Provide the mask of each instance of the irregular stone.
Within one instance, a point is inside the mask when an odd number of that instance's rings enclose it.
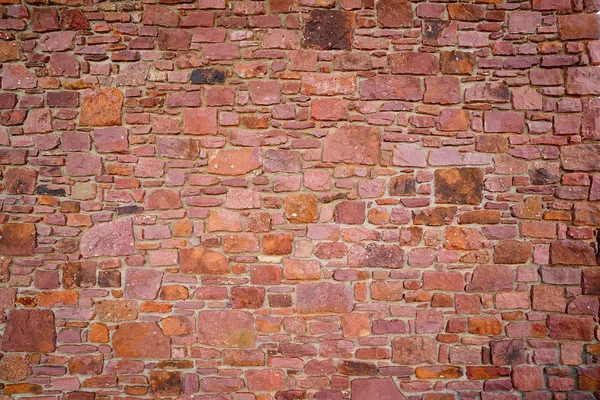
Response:
[[[79,60],[74,55],[63,53],[54,53],[50,55],[48,72],[50,76],[79,77],[80,73],[80,67]]]
[[[33,7],[31,11],[31,29],[35,32],[44,32],[60,30],[59,20],[58,9],[54,7]]]
[[[55,351],[56,345],[55,319],[52,311],[47,309],[42,310],[38,309],[18,309],[9,312],[3,336],[2,345],[2,351],[9,352],[26,352],[49,353]]]
[[[145,207],[150,210],[160,210],[177,209],[181,207],[182,205],[179,192],[175,190],[167,189],[157,189],[148,194],[145,203]]]
[[[9,222],[0,226],[0,254],[7,256],[30,256],[34,254],[34,250],[36,246],[36,239],[37,237],[35,224],[29,223],[17,223]]]
[[[260,148],[254,147],[253,148],[231,149],[225,149],[209,151],[208,158],[208,172],[219,175],[243,175],[258,168],[262,165],[262,161]]]
[[[508,266],[484,265],[479,265],[474,272],[471,281],[467,284],[466,289],[467,292],[481,292],[488,293],[506,291],[513,291],[513,269]]]
[[[483,193],[483,173],[480,169],[474,168],[454,168],[450,169],[439,169],[434,172],[435,193],[436,203],[455,204],[478,204],[482,201]]]
[[[73,48],[75,36],[75,32],[69,31],[61,31],[57,32],[46,33],[40,37],[40,47],[42,51],[50,52],[63,51],[68,50]]]
[[[147,358],[155,359],[158,358],[170,358],[171,354],[171,340],[163,334],[157,323],[153,322],[127,322],[120,324],[112,336],[112,345],[115,357],[128,358],[132,359]]]
[[[19,46],[17,40],[11,41],[0,41],[0,62],[5,63],[9,61],[18,61],[20,57]]]
[[[453,4],[448,4],[448,11],[450,19],[454,19],[464,21],[477,22],[485,19],[486,11],[484,7],[476,5],[452,3]]]
[[[371,378],[367,379],[352,379],[352,400],[406,400],[405,396],[401,394],[392,378]]]
[[[354,94],[356,89],[356,76],[353,74],[318,74],[302,74],[301,87],[301,93],[310,96],[330,96],[348,94]]]
[[[217,108],[188,108],[184,110],[183,117],[184,118],[183,131],[185,134],[202,135],[214,135],[218,133],[217,112]]]
[[[382,0],[377,2],[377,20],[382,28],[411,28],[413,25],[413,10],[410,2],[406,0]]]
[[[418,336],[397,337],[392,340],[392,362],[404,365],[414,365],[424,363],[435,363],[437,359],[437,352],[435,340],[430,337],[422,335],[416,335]]]
[[[485,132],[496,133],[517,133],[519,134],[523,132],[525,128],[525,117],[524,113],[499,111],[487,111],[484,115],[484,128]]]
[[[83,30],[90,29],[90,25],[84,13],[79,9],[65,9],[60,12],[60,23],[63,30]]]
[[[160,371],[152,370],[150,373],[150,389],[152,394],[156,396],[179,396],[183,390],[183,383],[181,373],[177,371]]]
[[[389,186],[389,192],[391,196],[414,196],[416,193],[416,185],[414,177],[411,175],[406,174],[404,175],[395,176],[390,179]]]
[[[422,23],[423,44],[431,46],[451,46],[457,44],[457,33],[458,25],[456,21],[446,21],[434,19],[424,19]]]
[[[373,244],[359,245],[355,245],[351,247],[348,256],[348,266],[352,268],[362,268],[366,267],[398,269],[404,267],[404,252],[399,245],[383,245],[372,243]]]
[[[353,42],[353,34],[355,22],[355,13],[346,11],[338,10],[312,9],[309,13],[304,26],[302,35],[303,39],[302,44],[303,48],[308,48],[322,50],[350,50]]]
[[[317,198],[315,194],[305,194],[299,193],[297,194],[290,194],[285,197],[285,216],[290,223],[306,223],[317,222],[318,217]]]
[[[573,67],[567,68],[566,79],[566,83],[565,85],[567,94],[572,95],[589,95],[600,96],[600,69],[596,66],[591,66],[589,67]]]
[[[248,390],[255,392],[262,391],[275,391],[284,389],[285,385],[284,374],[282,370],[271,370],[264,369],[260,370],[247,370],[246,377]]]
[[[436,75],[439,70],[439,63],[437,58],[434,54],[417,52],[403,52],[401,53],[393,53],[388,56],[388,62],[391,68],[392,74],[426,75]]]
[[[127,299],[144,299],[151,300],[156,299],[162,282],[163,272],[159,270],[154,270],[143,268],[131,268],[126,271],[125,278],[125,284],[123,292],[123,296]]]
[[[20,64],[3,64],[2,79],[2,89],[29,89],[37,87],[37,78],[34,72],[29,70],[24,66]]]
[[[130,255],[134,253],[134,237],[132,219],[127,218],[105,223],[102,223],[95,226],[86,231],[83,235],[80,244],[80,251],[83,258],[102,256],[119,256]]]
[[[359,91],[361,100],[396,100],[417,101],[423,99],[423,91],[420,78],[409,76],[397,76],[379,75],[372,78],[360,81]]]
[[[480,83],[476,83],[469,87],[465,91],[465,102],[468,103],[479,102],[502,103],[510,101],[510,92],[508,86],[503,82],[482,82]]]
[[[293,235],[289,233],[276,233],[272,234],[268,234],[263,236],[262,243],[263,253],[267,255],[286,255],[292,253]]]
[[[347,201],[343,201],[335,206],[334,213],[334,218],[336,223],[349,224],[363,224],[365,220],[366,206],[365,202]]]
[[[535,366],[513,366],[511,375],[513,387],[517,390],[522,391],[531,391],[543,389],[545,388],[545,379],[543,369],[543,367]]]
[[[300,152],[287,150],[280,150],[270,149],[265,152],[265,156],[263,166],[265,172],[277,172],[298,173],[301,169],[301,156]]]
[[[5,180],[5,189],[7,194],[34,194],[37,185],[38,171],[33,169],[23,168],[11,168],[6,170],[4,174]]]
[[[228,258],[224,255],[215,251],[202,248],[182,248],[180,251],[180,260],[181,270],[183,273],[200,274],[209,274],[220,275],[229,273]]]
[[[159,50],[186,50],[190,49],[191,37],[190,33],[183,29],[165,28],[159,30],[157,41]]]
[[[29,370],[29,356],[26,354],[5,354],[0,360],[0,380],[4,381],[13,382],[21,381],[27,378]]]
[[[334,98],[319,98],[311,100],[311,115],[315,120],[324,121],[331,121],[346,120],[348,112],[348,103],[346,100]]]
[[[499,316],[491,315],[483,315],[481,316],[477,316],[469,317],[469,327],[468,332],[472,334],[479,335],[500,335],[503,329],[502,325],[502,321]]]
[[[327,135],[324,142],[323,159],[324,162],[340,162],[373,165],[377,164],[379,153],[380,133],[379,128],[350,125],[346,125]]]
[[[283,266],[283,275],[285,279],[298,280],[310,280],[319,279],[321,275],[321,267],[320,263],[316,260],[306,260],[284,259]]]
[[[325,313],[346,313],[351,312],[354,307],[352,290],[345,284],[341,283],[319,282],[321,283],[301,283],[296,288],[296,293],[297,299],[296,310],[302,314]]]
[[[47,109],[38,109],[29,111],[24,127],[23,132],[27,134],[38,133],[45,133],[52,132],[52,117],[51,110]]]
[[[92,375],[101,375],[104,364],[104,360],[102,355],[86,355],[84,356],[76,356],[69,358],[68,365],[68,369],[70,374]]]
[[[89,261],[71,261],[62,263],[62,280],[63,288],[68,289],[72,289],[86,287],[93,287],[96,283],[96,263]]]
[[[440,70],[442,74],[459,75],[472,75],[477,59],[476,53],[453,50],[451,51],[442,51],[440,54]],[[458,6],[460,4],[454,4]]]
[[[534,10],[551,11],[572,11],[572,6],[570,0],[533,0],[532,4]]]
[[[97,176],[102,174],[102,163],[101,158],[102,157],[87,153],[70,153],[67,154],[67,160],[66,165],[68,174],[72,176]]]
[[[144,10],[142,16],[142,24],[147,25],[155,25],[167,27],[177,27],[179,23],[179,17],[178,13],[170,9],[169,7],[152,5],[145,5]]]
[[[222,311],[200,311],[198,314],[198,342],[205,345],[229,348],[249,348],[254,346],[255,339],[254,318],[249,312],[233,310],[226,310]]]
[[[582,120],[581,134],[584,139],[596,140],[600,140],[600,99],[587,98],[585,99],[581,99],[583,111]]]
[[[466,131],[469,127],[469,123],[470,119],[468,111],[460,109],[445,108],[441,110],[436,127],[442,131]]]
[[[554,265],[586,265],[590,266],[597,265],[595,250],[588,244],[582,241],[568,240],[559,240],[551,243],[550,248],[550,262]]]
[[[133,300],[104,300],[96,303],[96,312],[98,320],[102,322],[111,322],[132,321],[136,319],[138,315],[137,310],[137,303]]]
[[[434,207],[421,210],[413,211],[413,223],[416,225],[421,225],[436,226],[447,225],[451,223],[455,216],[457,211],[457,207]]]
[[[141,86],[145,85],[150,65],[144,62],[136,62],[127,65],[119,71],[117,78],[117,86]]]
[[[185,138],[163,137],[159,137],[157,140],[157,145],[158,155],[163,157],[181,159],[194,159],[199,155],[200,149],[200,145],[198,140]]]
[[[542,17],[542,13],[540,12],[514,11],[509,14],[508,27],[509,33],[535,33],[537,25],[541,23]]]
[[[102,153],[120,153],[127,152],[129,144],[128,141],[128,132],[126,128],[122,127],[108,127],[110,128],[95,129],[93,133],[94,141],[97,152]]]
[[[600,16],[596,14],[580,14],[578,15],[564,15],[558,16],[558,27],[560,38],[563,40],[569,40],[596,39],[600,38]]]
[[[113,88],[101,88],[99,89],[90,89],[85,91],[83,96],[81,113],[79,122],[83,126],[106,126],[121,125],[121,113],[124,95],[120,90]]]
[[[519,339],[513,340],[506,340],[490,342],[490,346],[493,365],[516,365],[525,363],[525,353],[523,341]]]
[[[425,77],[425,90],[423,103],[441,104],[445,105],[450,104],[456,104],[462,102],[462,96],[459,79],[455,77],[444,76],[440,77]]]
[[[580,341],[589,341],[594,339],[594,321],[592,316],[578,316],[554,314],[548,314],[547,321],[546,321],[549,331],[549,337],[555,339],[564,339]]]
[[[205,84],[224,83],[225,79],[225,75],[224,71],[215,69],[196,69],[192,71],[191,78],[191,83],[196,84]]]
[[[533,247],[532,243],[513,240],[502,240],[494,248],[494,262],[501,264],[524,264],[529,260],[532,254]]]

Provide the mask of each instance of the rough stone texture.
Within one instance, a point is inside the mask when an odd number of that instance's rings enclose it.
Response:
[[[409,0],[194,0],[122,1],[76,0],[0,0],[0,398],[34,398],[75,400],[172,398],[210,400],[282,399],[541,400],[590,400],[600,392],[599,263],[600,183],[600,7],[597,0],[534,0],[530,2]]]

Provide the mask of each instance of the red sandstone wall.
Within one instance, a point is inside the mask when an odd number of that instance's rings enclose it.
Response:
[[[600,29],[597,0],[475,1],[471,3],[413,2],[402,0],[281,0],[250,1],[200,0],[119,1],[74,0],[0,0],[0,207],[0,334],[0,398],[97,399],[168,397],[211,400],[287,399],[422,400],[588,400],[600,394],[598,227],[600,216]]]

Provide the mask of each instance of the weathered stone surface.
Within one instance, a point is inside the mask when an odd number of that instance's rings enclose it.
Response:
[[[0,62],[4,63],[10,61],[14,61],[19,60],[20,53],[19,50],[19,46],[17,41],[0,41]]]
[[[215,174],[222,175],[243,175],[258,168],[262,165],[262,159],[260,149],[255,147],[256,148],[228,149],[217,150],[209,152],[209,166],[208,171]]]
[[[196,84],[205,84],[224,83],[225,79],[225,75],[224,71],[215,69],[194,69],[191,74],[191,83]]]
[[[514,277],[513,279],[513,270],[510,266],[484,265],[480,265],[475,270],[471,282],[467,283],[466,292],[482,292],[486,293],[502,291],[511,291],[513,288]]]
[[[600,38],[600,16],[592,14],[583,14],[581,15],[562,15],[558,17],[558,25],[560,38],[564,40],[585,39],[596,39]]]
[[[392,74],[426,75],[436,75],[439,70],[439,63],[438,59],[435,55],[430,53],[410,52],[404,52],[400,53],[393,53],[388,56],[388,62],[391,68]]]
[[[99,153],[122,153],[128,151],[128,132],[126,128],[120,127],[109,127],[111,128],[95,129],[93,134],[94,138],[94,142],[96,149]]]
[[[184,248],[180,250],[180,260],[182,272],[196,274],[211,274],[218,275],[227,274],[229,271],[229,262],[226,256],[218,252],[204,248],[198,247],[194,248]]]
[[[550,332],[549,334],[550,338],[559,339],[580,340],[585,341],[592,340],[594,337],[594,322],[592,316],[577,316],[565,315],[549,314],[546,321]]]
[[[346,125],[327,135],[324,142],[323,159],[324,162],[341,162],[373,165],[377,163],[379,152],[380,130],[374,127],[367,127],[351,125]]]
[[[0,379],[4,381],[13,382],[23,381],[29,375],[29,356],[25,354],[5,354],[0,360]]]
[[[33,255],[36,244],[36,237],[37,237],[35,224],[29,223],[14,223],[6,223],[0,226],[0,254],[7,256],[28,256]]]
[[[296,288],[297,303],[296,306],[297,311],[302,314],[325,313],[349,313],[354,307],[352,291],[346,284],[340,283],[335,284],[327,282],[319,283],[301,283]]]
[[[121,125],[121,113],[124,96],[122,92],[114,88],[90,89],[84,92],[82,100],[82,108],[79,122],[83,126],[108,126]]]
[[[254,317],[250,313],[243,311],[226,310],[224,311],[202,311],[198,313],[198,342],[205,345],[229,348],[246,348],[253,347],[255,342]]]
[[[465,102],[469,103],[480,102],[501,103],[510,101],[510,91],[507,85],[502,82],[492,82],[488,83],[476,83],[469,87],[465,91]]]
[[[125,274],[125,283],[123,293],[124,298],[131,299],[147,299],[149,300],[156,299],[162,282],[163,272],[159,270],[153,270],[141,268],[129,268]]]
[[[12,168],[5,171],[6,192],[9,194],[34,194],[37,184],[38,174],[37,170],[25,168]]]
[[[149,193],[146,199],[145,203],[145,207],[150,210],[161,210],[176,209],[181,207],[182,203],[178,191],[169,189],[158,189]]]
[[[600,68],[596,67],[573,67],[567,68],[566,79],[566,93],[572,95],[587,95],[600,96]]]
[[[102,256],[120,256],[134,254],[134,237],[132,219],[125,218],[116,220],[112,222],[103,223],[91,228],[83,234],[80,245],[80,251],[83,258]]]
[[[314,194],[291,194],[286,196],[285,201],[285,215],[289,222],[294,223],[305,223],[316,222],[318,217],[317,198]]]
[[[392,378],[370,378],[368,379],[356,379],[352,380],[352,400],[405,400],[406,398],[398,389]]]
[[[335,10],[313,9],[309,14],[304,25],[302,37],[303,37],[302,47],[322,50],[350,50],[352,46],[355,21],[355,14],[347,11]]]
[[[409,28],[413,26],[413,11],[410,2],[405,0],[382,0],[377,2],[377,20],[382,28]]]
[[[561,154],[562,167],[567,170],[576,171],[600,171],[600,146],[591,144],[581,144],[583,145],[567,146],[561,148]]]
[[[551,243],[550,250],[550,262],[555,265],[597,265],[596,256],[593,248],[587,243],[579,241],[569,240],[559,240]]]
[[[424,363],[432,363],[436,361],[437,355],[437,351],[435,342],[431,337],[420,335],[418,336],[398,337],[393,339],[392,344],[392,361],[397,364],[406,365],[412,365]]]
[[[395,76],[379,75],[372,78],[360,81],[359,90],[361,100],[396,100],[417,101],[423,99],[423,92],[421,80],[417,77],[405,76]]]
[[[471,75],[476,64],[477,57],[475,53],[453,50],[451,51],[442,51],[440,54],[440,70],[443,74],[460,75]]]
[[[115,357],[131,358],[135,359],[142,358],[169,358],[171,355],[170,339],[163,334],[157,323],[153,322],[128,322],[120,325],[112,336],[112,344]]]
[[[53,352],[56,348],[56,342],[55,319],[52,310],[24,309],[18,310],[13,310],[9,312],[2,340],[2,350],[6,352],[29,352],[48,353]]]
[[[354,268],[372,267],[379,268],[387,268],[396,269],[404,267],[404,252],[399,246],[391,245],[368,244],[366,245],[355,245],[351,247],[348,256],[348,266]]]
[[[454,168],[452,169],[436,170],[434,174],[435,190],[436,203],[455,204],[480,204],[483,194],[483,174],[481,170],[476,168]]]
[[[2,89],[24,89],[35,88],[37,85],[37,79],[33,71],[20,64],[7,64],[3,66]]]
[[[156,396],[177,396],[181,394],[183,390],[183,382],[180,371],[156,371],[150,371],[150,389],[152,394]]]

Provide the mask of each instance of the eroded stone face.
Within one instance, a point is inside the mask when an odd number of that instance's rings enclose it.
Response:
[[[83,126],[106,126],[121,125],[121,114],[124,95],[120,90],[112,88],[102,88],[100,89],[92,89],[84,92],[82,103],[82,108],[79,122]]]
[[[0,228],[0,254],[8,256],[28,256],[33,255],[36,244],[36,228],[34,224],[28,223],[5,223]]]
[[[353,34],[355,22],[355,14],[347,11],[335,10],[313,9],[307,18],[303,31],[303,47],[322,50],[350,50],[353,42]]]
[[[86,231],[81,240],[80,249],[82,257],[86,258],[100,256],[120,256],[133,254],[134,250],[134,244],[133,225],[131,219],[120,219],[112,222],[104,223],[97,225]]]
[[[342,162],[372,165],[376,164],[379,153],[379,129],[372,127],[368,127],[347,125],[335,131],[327,136],[324,143],[323,158],[323,162]]]
[[[198,342],[205,345],[229,348],[244,348],[253,347],[255,341],[254,318],[250,313],[244,311],[227,310],[223,311],[201,311],[198,315]]]
[[[480,169],[474,168],[452,168],[454,169],[436,170],[434,174],[435,183],[436,203],[455,204],[479,204],[483,196],[483,173]]]
[[[413,10],[410,2],[406,0],[381,0],[377,2],[377,19],[382,28],[409,28],[413,26]]]
[[[157,323],[151,322],[128,322],[120,325],[114,333],[112,337],[112,344],[115,356],[118,357],[138,359],[139,358],[169,358],[171,354],[171,344],[170,339],[163,334]]]
[[[6,326],[2,340],[2,350],[13,352],[31,352],[48,353],[53,352],[56,348],[56,335],[54,313],[50,310],[26,309],[12,310],[8,315]]]

